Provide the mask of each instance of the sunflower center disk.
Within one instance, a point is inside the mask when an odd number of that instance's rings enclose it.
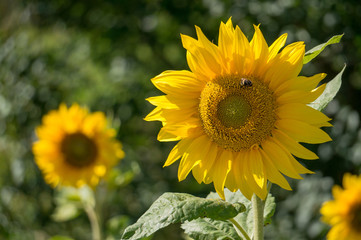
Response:
[[[64,155],[66,162],[74,166],[79,167],[83,167],[89,165],[94,162],[97,155],[97,149],[96,145],[93,140],[86,136],[82,133],[74,133],[66,136],[62,142],[61,146],[61,150]]]
[[[223,148],[237,152],[243,149],[248,149],[255,145],[259,145],[271,135],[276,119],[276,115],[275,111],[276,107],[275,97],[266,84],[262,81],[258,79],[249,77],[245,78],[238,75],[224,75],[218,77],[207,83],[201,94],[199,112],[205,133],[216,143]]]
[[[251,110],[250,106],[246,100],[240,95],[230,95],[224,99],[219,102],[217,112],[217,116],[222,124],[226,127],[230,127],[237,128],[241,127],[246,121],[249,116],[250,116]]]

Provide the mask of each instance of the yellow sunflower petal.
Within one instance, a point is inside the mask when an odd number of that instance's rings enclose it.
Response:
[[[331,123],[327,122],[323,122],[321,123],[312,123],[311,125],[318,128],[325,127],[332,127],[333,125]]]
[[[151,80],[154,85],[160,90],[166,94],[170,94],[176,97],[181,98],[196,98],[200,93],[205,83],[196,78],[196,77],[192,72],[186,71],[165,71]]]
[[[351,173],[346,173],[343,178],[342,184],[345,189],[354,187],[358,185],[360,186],[361,185],[361,181],[360,178],[355,175],[349,174]]]
[[[204,48],[200,42],[186,35],[181,34],[182,44],[183,42],[183,47],[189,52],[192,57],[192,67],[193,65],[195,71],[191,70],[196,74],[199,73],[202,75],[215,77],[216,75],[220,73],[220,69],[219,64],[220,64],[217,60],[213,58],[212,54],[209,51],[209,49]]]
[[[178,169],[178,177],[179,181],[180,181],[184,180],[189,173],[193,168],[194,167],[200,163],[204,157],[205,153],[209,150],[209,147],[210,143],[205,135],[204,135],[194,139],[194,140],[190,145],[183,155]],[[202,146],[202,149],[199,150],[199,146]]]
[[[286,33],[282,35],[269,47],[269,54],[268,61],[270,61],[274,59],[279,52],[281,48],[285,45],[288,34]]]
[[[288,157],[289,161],[294,168],[297,172],[297,173],[301,174],[310,173],[314,173],[306,168],[297,161],[290,153],[287,149],[287,148],[282,145],[276,138],[273,138],[274,143],[276,143],[283,151]]]
[[[144,118],[144,120],[149,121],[154,121],[159,120],[157,121],[162,121],[163,125],[164,126],[170,124],[178,124],[184,122],[188,122],[190,118],[191,119],[198,107],[194,107],[181,109],[165,109],[161,107],[156,107],[155,109]]]
[[[230,191],[235,192],[239,189],[239,187],[237,183],[235,174],[238,174],[240,173],[238,172],[235,173],[233,170],[235,161],[232,161],[231,164],[231,169],[228,174],[226,180],[225,185]]]
[[[289,103],[302,103],[307,104],[312,102],[316,100],[323,92],[325,90],[326,84],[323,84],[314,90],[310,92],[302,91],[298,91],[298,90],[287,92],[278,97],[277,100],[278,104],[281,105]]]
[[[327,235],[327,239],[329,240],[333,240],[346,239],[345,237],[347,237],[348,233],[347,229],[347,225],[345,226],[344,224],[341,224],[334,226]],[[352,239],[351,237],[350,240]]]
[[[254,72],[257,73],[256,76],[262,76],[267,69],[268,65],[266,64],[268,60],[269,51],[268,46],[261,31],[260,32],[259,26],[254,25],[255,32],[253,37],[250,43],[251,48],[253,49],[255,65]]]
[[[293,119],[306,122],[310,124],[314,124],[326,122],[330,121],[331,119],[321,112],[314,109],[304,104],[298,103],[292,103],[288,104],[285,104],[281,106],[277,109],[277,115],[278,115],[280,119]]]
[[[96,112],[84,118],[83,125],[79,128],[83,129],[81,131],[85,133],[88,136],[93,137],[95,133],[101,131],[106,128],[107,122],[104,113],[100,112]]]
[[[289,184],[282,174],[279,171],[276,167],[273,162],[263,150],[264,149],[261,149],[259,150],[262,157],[262,160],[265,168],[267,172],[267,176],[269,180],[273,183],[274,183],[287,190],[292,190]]]
[[[207,82],[211,80],[211,79],[215,77],[215,73],[207,74],[208,69],[203,67],[204,63],[205,62],[197,58],[188,51],[187,50],[186,56],[188,65],[191,70],[197,77],[199,79],[205,82]]]
[[[175,141],[188,137],[195,137],[203,133],[198,123],[199,119],[195,118],[191,119],[187,122],[176,124],[167,125],[163,126],[158,135],[157,140],[162,142]]]
[[[214,186],[216,191],[223,200],[225,199],[224,192],[224,187],[227,175],[231,168],[231,164],[233,159],[232,152],[226,151],[222,151],[220,158],[216,159],[213,166],[210,170],[209,174],[213,180]]]
[[[343,190],[340,186],[336,185],[334,187],[333,185],[332,192],[332,193],[335,199],[337,200],[342,194]]]
[[[251,51],[251,47],[249,42],[243,33],[238,26],[237,26],[235,30],[235,37],[233,45],[233,51],[234,67],[238,74],[241,75],[248,75],[253,69],[253,61],[254,63],[253,55]]]
[[[182,139],[182,136],[179,136],[171,132],[169,132],[163,127],[159,132],[157,138],[158,141],[166,142],[173,141],[177,141]],[[186,135],[186,132],[183,132],[183,135]]]
[[[275,138],[294,155],[297,157],[310,160],[313,159],[318,159],[318,156],[314,153],[303,146],[290,137],[279,129],[275,129],[273,133],[274,138]]]
[[[275,94],[280,95],[283,93],[296,90],[307,91],[311,91],[316,88],[320,81],[322,81],[326,76],[326,74],[322,73],[315,75],[311,77],[299,76],[295,78],[289,80],[280,85],[275,91]]]
[[[149,121],[156,121],[156,120],[160,121],[164,121],[167,119],[162,116],[163,108],[161,107],[157,107],[151,111],[144,119],[144,120]]]
[[[249,159],[248,164],[249,162],[250,171],[252,174],[254,180],[257,185],[257,188],[259,188],[259,193],[261,194],[257,195],[262,199],[265,199],[267,195],[268,191],[267,190],[267,176],[262,159],[262,158],[258,150],[259,149],[255,150],[251,150],[249,153]]]
[[[234,37],[234,29],[232,24],[231,17],[227,22],[225,25],[222,21],[221,23],[219,31],[219,48],[225,60],[228,59],[228,60],[231,59],[232,55],[232,49]]]
[[[211,169],[213,165],[215,159],[215,155],[217,155],[217,147],[214,147],[211,141],[208,141],[209,146],[206,146],[202,152],[200,157],[201,161],[192,169],[192,173],[198,183],[205,182],[209,183],[213,181],[209,178],[209,170],[207,169]],[[214,153],[216,154],[211,154]]]
[[[192,172],[193,177],[194,177],[199,184],[201,184],[203,180],[204,176],[204,172],[200,166],[200,164],[202,161],[200,163],[193,167]]]
[[[245,156],[244,151],[240,151],[242,152],[238,153],[235,159],[236,160],[232,162],[232,167],[233,175],[235,176],[235,180],[237,183],[238,187],[242,193],[247,199],[251,199],[253,192],[248,185],[246,180],[245,177],[244,170],[245,172],[244,162],[245,164]]]
[[[245,160],[243,164],[244,170],[244,176],[246,181],[248,185],[256,195],[262,199],[264,199],[267,194],[266,183],[264,182],[265,178],[264,173],[259,172],[259,167],[255,166],[252,162],[253,159],[251,157],[251,153],[250,151],[246,151],[244,156]],[[257,184],[264,186],[263,189]],[[258,180],[256,182],[255,178],[256,179]],[[255,171],[255,172],[252,171],[256,170]]]
[[[303,63],[302,63],[305,50],[305,46],[304,46],[303,42],[298,42],[286,46],[274,59],[271,63],[266,74],[265,75],[264,80],[269,81],[269,85],[271,89],[276,89],[282,84],[289,79],[296,77],[302,69]]]
[[[42,156],[55,157],[59,154],[59,147],[57,144],[50,141],[46,141],[42,140],[43,141],[39,141],[33,144],[32,148],[33,152],[36,152],[37,154],[41,154]]]
[[[216,72],[218,74],[222,74],[224,69],[223,60],[220,53],[219,48],[207,39],[200,28],[196,25],[196,31],[199,43],[200,43],[203,48],[207,50],[206,52],[207,56],[208,54],[211,55],[207,57],[207,61],[211,66],[212,70]]]
[[[297,179],[302,179],[302,178],[291,163],[290,162],[289,158],[282,148],[280,148],[277,144],[272,141],[269,140],[262,143],[262,148],[269,158],[279,171],[288,176]]]
[[[219,155],[218,154],[218,148],[212,141],[211,144],[209,151],[206,156],[204,160],[200,162],[200,164],[195,167],[200,167],[203,172],[203,182],[207,184],[211,183],[212,181],[211,177],[210,176],[210,171],[213,167],[215,160]]]
[[[312,143],[323,143],[332,140],[327,133],[320,129],[303,122],[291,119],[281,119],[283,120],[279,120],[275,123],[276,127],[284,132],[287,132],[288,135],[294,139],[299,142]]]
[[[166,167],[172,164],[180,158],[181,158],[184,153],[188,148],[193,141],[195,139],[191,139],[187,138],[188,139],[182,139],[182,140],[178,142],[178,144],[174,147],[173,148],[169,154],[167,159],[163,166],[164,167]]]
[[[178,98],[173,96],[163,95],[162,96],[158,96],[152,97],[147,98],[146,100],[150,102],[152,105],[159,106],[166,109],[175,109],[190,108],[198,105],[198,99]]]
[[[231,17],[227,20],[226,24],[227,28],[228,28],[232,31],[234,31],[232,20],[231,18],[233,17]]]

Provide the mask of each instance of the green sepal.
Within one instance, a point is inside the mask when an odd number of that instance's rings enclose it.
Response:
[[[307,105],[317,110],[321,111],[326,107],[329,102],[331,102],[336,95],[339,90],[341,86],[342,80],[341,81],[342,75],[346,67],[346,63],[345,65],[341,71],[336,75],[336,77],[326,84],[326,87],[323,93],[313,102]]]
[[[218,220],[226,220],[235,217],[241,212],[245,211],[245,206],[241,203],[233,203],[226,202],[220,199],[206,199],[193,196],[189,194],[181,193],[165,193],[158,198],[144,214],[140,217],[136,223],[126,228],[122,237],[122,239],[131,239],[133,240],[149,236],[159,230],[173,223],[182,223],[199,218],[210,218]]]
[[[317,46],[306,52],[303,60],[303,64],[305,64],[309,62],[316,57],[329,45],[339,43],[344,34],[340,34],[342,35],[336,35],[331,38],[326,42]]]

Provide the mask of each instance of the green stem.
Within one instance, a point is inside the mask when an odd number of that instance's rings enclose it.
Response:
[[[100,226],[97,215],[94,208],[89,204],[85,204],[84,207],[85,212],[86,212],[90,222],[92,231],[92,239],[95,240],[101,240],[101,233]]]
[[[252,206],[254,218],[254,226],[253,239],[256,240],[263,240],[264,238],[263,230],[264,228],[264,221],[263,217],[265,201],[262,201],[258,196],[254,194],[252,197]]]
[[[251,240],[246,231],[241,227],[237,221],[232,218],[228,220],[242,233],[242,234],[246,240]]]

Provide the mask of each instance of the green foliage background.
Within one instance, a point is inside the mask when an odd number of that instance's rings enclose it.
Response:
[[[161,124],[157,122],[146,122],[142,120],[153,107],[143,99],[161,93],[151,84],[150,79],[165,70],[175,70],[188,69],[179,33],[195,36],[194,24],[200,26],[208,38],[217,43],[220,20],[226,22],[231,15],[234,24],[239,25],[249,39],[253,34],[253,24],[261,24],[261,28],[269,44],[281,34],[287,32],[289,36],[287,42],[305,41],[307,50],[328,40],[332,35],[345,33],[341,43],[327,48],[319,57],[306,65],[302,73],[306,76],[320,72],[327,73],[326,83],[331,79],[347,64],[341,89],[335,100],[325,109],[326,114],[332,118],[334,127],[326,130],[333,138],[333,142],[310,147],[320,155],[320,160],[301,162],[317,174],[305,176],[305,181],[290,181],[295,191],[289,192],[274,185],[272,191],[278,204],[272,225],[266,228],[266,239],[324,239],[328,227],[319,221],[319,207],[323,201],[331,198],[330,191],[333,184],[340,184],[344,172],[360,173],[361,159],[360,96],[361,90],[361,4],[356,0],[341,1],[331,0],[224,1],[218,0],[187,1],[169,0],[137,0],[133,1],[113,0],[96,1],[44,0],[0,0],[0,239],[46,239],[55,235],[69,236],[75,239],[91,239],[88,221],[84,213],[69,221],[57,222],[52,218],[56,204],[53,190],[44,183],[40,172],[34,163],[30,145],[35,140],[34,129],[41,121],[42,116],[63,102],[69,105],[74,102],[88,106],[93,111],[101,110],[113,119],[113,125],[119,129],[117,138],[122,141],[126,156],[117,168],[104,199],[105,203],[102,212],[107,239],[119,238],[125,227],[134,222],[164,191],[185,192],[204,197],[214,188],[210,185],[199,185],[191,176],[181,183],[177,181],[177,164],[163,169],[162,165],[174,143],[160,143],[155,140]],[[153,239],[185,239],[178,225],[157,232]]]

